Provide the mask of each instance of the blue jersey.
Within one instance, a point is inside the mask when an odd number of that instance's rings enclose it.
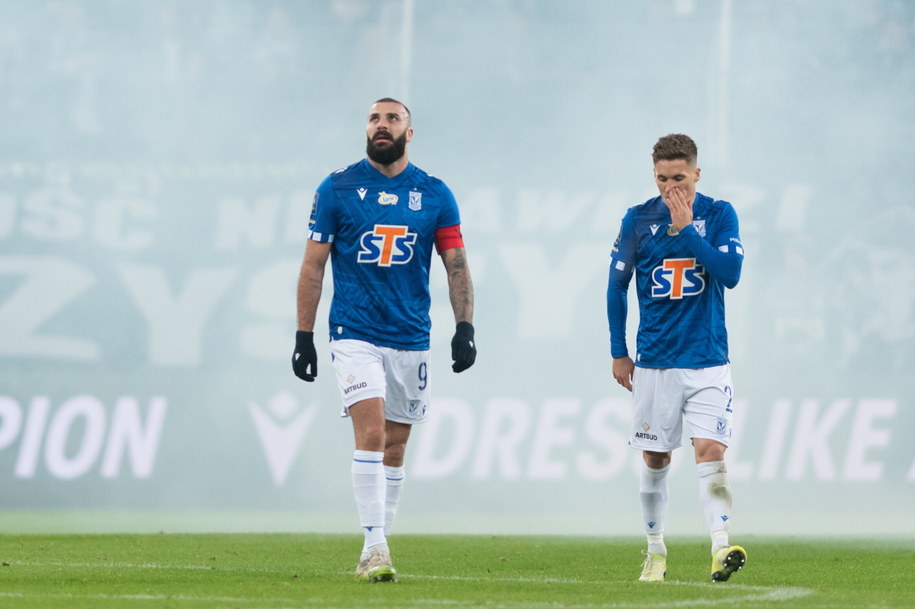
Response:
[[[639,307],[636,365],[651,368],[704,368],[728,363],[728,346],[725,322],[724,287],[733,288],[739,280],[743,257],[737,216],[731,204],[697,193],[693,206],[693,222],[674,237],[667,233],[672,216],[660,196],[629,209],[623,219],[619,235],[613,247],[607,297],[612,357],[629,356],[626,341],[627,289],[634,271]]]
[[[411,164],[397,176],[389,179],[364,159],[329,176],[318,186],[311,215],[309,239],[332,243],[331,255],[334,291],[329,318],[331,339],[358,339],[380,346],[406,350],[429,350],[430,316],[429,271],[436,229],[461,223],[454,195],[443,182]]]

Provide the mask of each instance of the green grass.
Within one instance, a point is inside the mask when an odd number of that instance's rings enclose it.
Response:
[[[669,539],[668,581],[654,584],[637,582],[643,545],[641,539],[499,536],[452,536],[408,535],[391,538],[391,548],[400,579],[394,584],[357,584],[352,577],[362,538],[352,535],[274,534],[156,534],[146,535],[0,535],[0,607],[7,609],[186,608],[190,609],[383,608],[595,609],[599,608],[745,606],[754,608],[868,608],[915,607],[915,542],[750,538],[740,540],[748,552],[748,566],[725,583],[713,584],[709,581],[710,560],[705,540]]]

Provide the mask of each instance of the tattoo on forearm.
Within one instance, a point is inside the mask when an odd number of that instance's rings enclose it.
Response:
[[[453,271],[457,269],[465,269],[467,265],[466,262],[466,257],[464,252],[458,249],[450,262],[449,267],[449,271]]]
[[[322,281],[323,278],[314,277],[310,277],[306,279],[310,288],[317,291],[320,294],[322,287],[323,282]]]
[[[463,251],[456,251],[454,256],[450,259],[447,265],[449,284],[449,295],[456,319],[471,321],[473,317],[474,296],[472,282],[465,255]]]

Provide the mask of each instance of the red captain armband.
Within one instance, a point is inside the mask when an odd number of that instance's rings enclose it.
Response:
[[[436,230],[435,235],[435,241],[436,249],[439,254],[447,250],[464,246],[460,225],[456,224],[451,226],[442,227]]]

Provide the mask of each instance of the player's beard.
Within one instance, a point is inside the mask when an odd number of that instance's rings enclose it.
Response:
[[[407,142],[406,137],[406,132],[392,141],[388,140],[382,140],[390,143],[386,146],[380,147],[374,142],[367,137],[366,152],[368,157],[372,160],[383,165],[389,165],[399,160],[404,156]]]

